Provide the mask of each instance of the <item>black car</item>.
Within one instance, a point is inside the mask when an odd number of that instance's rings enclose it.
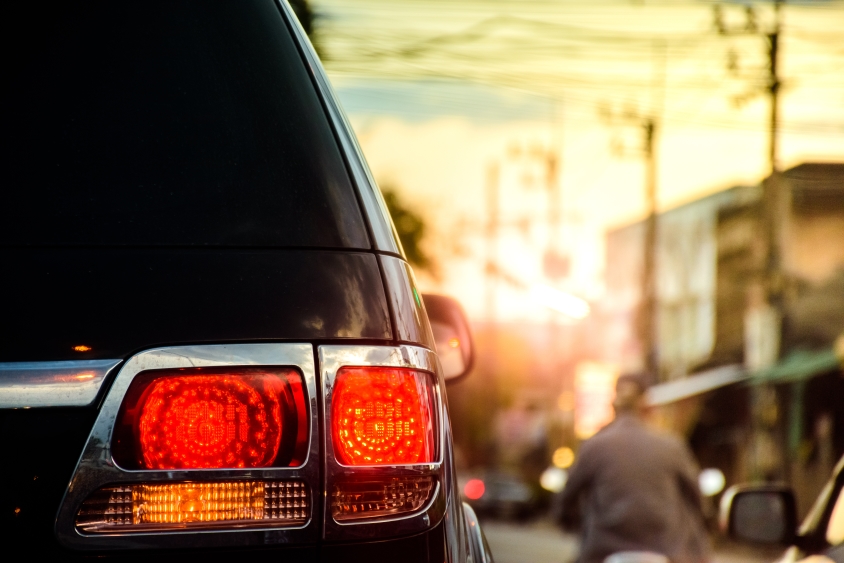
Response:
[[[0,542],[5,556],[163,560],[202,557],[295,561],[491,561],[476,519],[456,488],[444,380],[464,374],[471,367],[471,343],[462,311],[448,298],[420,296],[378,190],[314,52],[287,3],[270,0],[180,0],[148,1],[53,0],[4,6],[3,193],[0,220],[2,275],[0,362]]]
[[[758,545],[789,546],[778,562],[783,563],[793,563],[804,561],[844,563],[844,457],[841,457],[831,476],[802,523],[798,528],[795,496],[790,487],[779,484],[739,485],[732,487],[725,492],[721,502],[720,524],[723,532],[734,539]]]

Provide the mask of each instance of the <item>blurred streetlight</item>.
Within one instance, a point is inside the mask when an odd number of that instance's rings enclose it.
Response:
[[[568,473],[563,469],[555,467],[549,467],[540,475],[540,486],[544,489],[553,493],[559,493],[564,489],[567,481]]]
[[[562,469],[567,469],[574,463],[575,455],[572,449],[568,447],[560,447],[554,451],[552,458],[552,462],[555,467]]]
[[[726,482],[724,474],[719,469],[713,468],[703,469],[699,475],[699,486],[701,493],[705,496],[713,496],[721,492],[724,488]]]

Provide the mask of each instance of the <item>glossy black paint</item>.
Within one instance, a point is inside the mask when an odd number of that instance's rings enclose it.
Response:
[[[395,326],[396,337],[397,341],[420,344],[436,351],[434,340],[424,303],[417,288],[411,267],[405,261],[389,256],[380,256]]]
[[[63,552],[55,538],[53,531],[56,512],[97,414],[94,408],[46,408],[32,409],[0,410],[0,543],[4,551],[18,549],[33,552]]]
[[[123,249],[1,249],[0,260],[4,265],[5,289],[0,299],[3,333],[0,339],[0,361],[26,361],[107,358],[124,358],[135,351],[156,346],[189,343],[282,340],[359,339],[392,340],[392,332],[386,298],[375,255],[355,252],[231,249]],[[71,348],[81,344],[92,347],[91,352],[77,353]]]
[[[408,537],[368,542],[323,543],[319,544],[290,546],[256,545],[247,550],[222,548],[210,549],[201,547],[181,550],[157,550],[153,557],[157,563],[212,560],[210,561],[240,560],[246,557],[250,562],[281,561],[292,563],[304,562],[311,563],[371,563],[383,561],[409,563],[420,563],[443,562],[448,560],[447,547],[448,535],[445,527],[442,523],[425,532]],[[149,563],[151,554],[147,552],[101,552],[95,553],[73,552],[64,550],[48,537],[45,541],[32,544],[6,543],[6,549],[16,545],[26,549],[27,557],[43,556],[68,561],[135,561]]]
[[[0,244],[31,245],[186,245],[371,248],[353,185],[322,104],[284,20],[273,0],[242,0],[237,2],[171,1],[118,2],[49,0],[37,3],[21,2],[5,9],[3,23],[15,26],[4,35],[17,41],[2,52],[8,87],[1,90],[3,135],[9,141],[0,155],[4,177],[4,203],[0,208]]]
[[[448,560],[446,544],[448,540],[446,527],[443,522],[428,531],[411,537],[378,541],[347,543],[325,543],[321,547],[320,561],[335,563],[372,563],[385,561],[408,563],[418,563],[443,562]]]

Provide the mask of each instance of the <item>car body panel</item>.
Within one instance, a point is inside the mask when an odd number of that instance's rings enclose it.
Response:
[[[436,349],[433,335],[422,298],[417,288],[412,270],[406,262],[397,258],[389,256],[380,256],[380,260],[384,274],[393,315],[396,340],[401,342],[418,343],[431,349]]]
[[[1,361],[28,361],[126,358],[135,351],[164,344],[267,340],[356,339],[393,340],[389,312],[376,257],[369,253],[326,251],[235,249],[161,249],[110,248],[52,249],[2,249],[0,258],[14,275],[6,278],[6,291],[1,299],[6,333],[0,344]],[[89,346],[91,351],[75,352],[74,346]]]

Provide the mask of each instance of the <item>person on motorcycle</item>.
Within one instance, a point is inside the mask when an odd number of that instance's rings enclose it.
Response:
[[[650,552],[663,555],[672,563],[706,563],[711,555],[698,484],[698,466],[688,446],[679,439],[647,427],[642,419],[647,388],[645,376],[638,374],[627,374],[619,377],[616,386],[616,397],[613,404],[616,414],[615,420],[582,444],[562,495],[562,512],[564,521],[572,521],[579,508],[581,519],[581,548],[579,563],[602,563],[608,556],[622,552]]]

